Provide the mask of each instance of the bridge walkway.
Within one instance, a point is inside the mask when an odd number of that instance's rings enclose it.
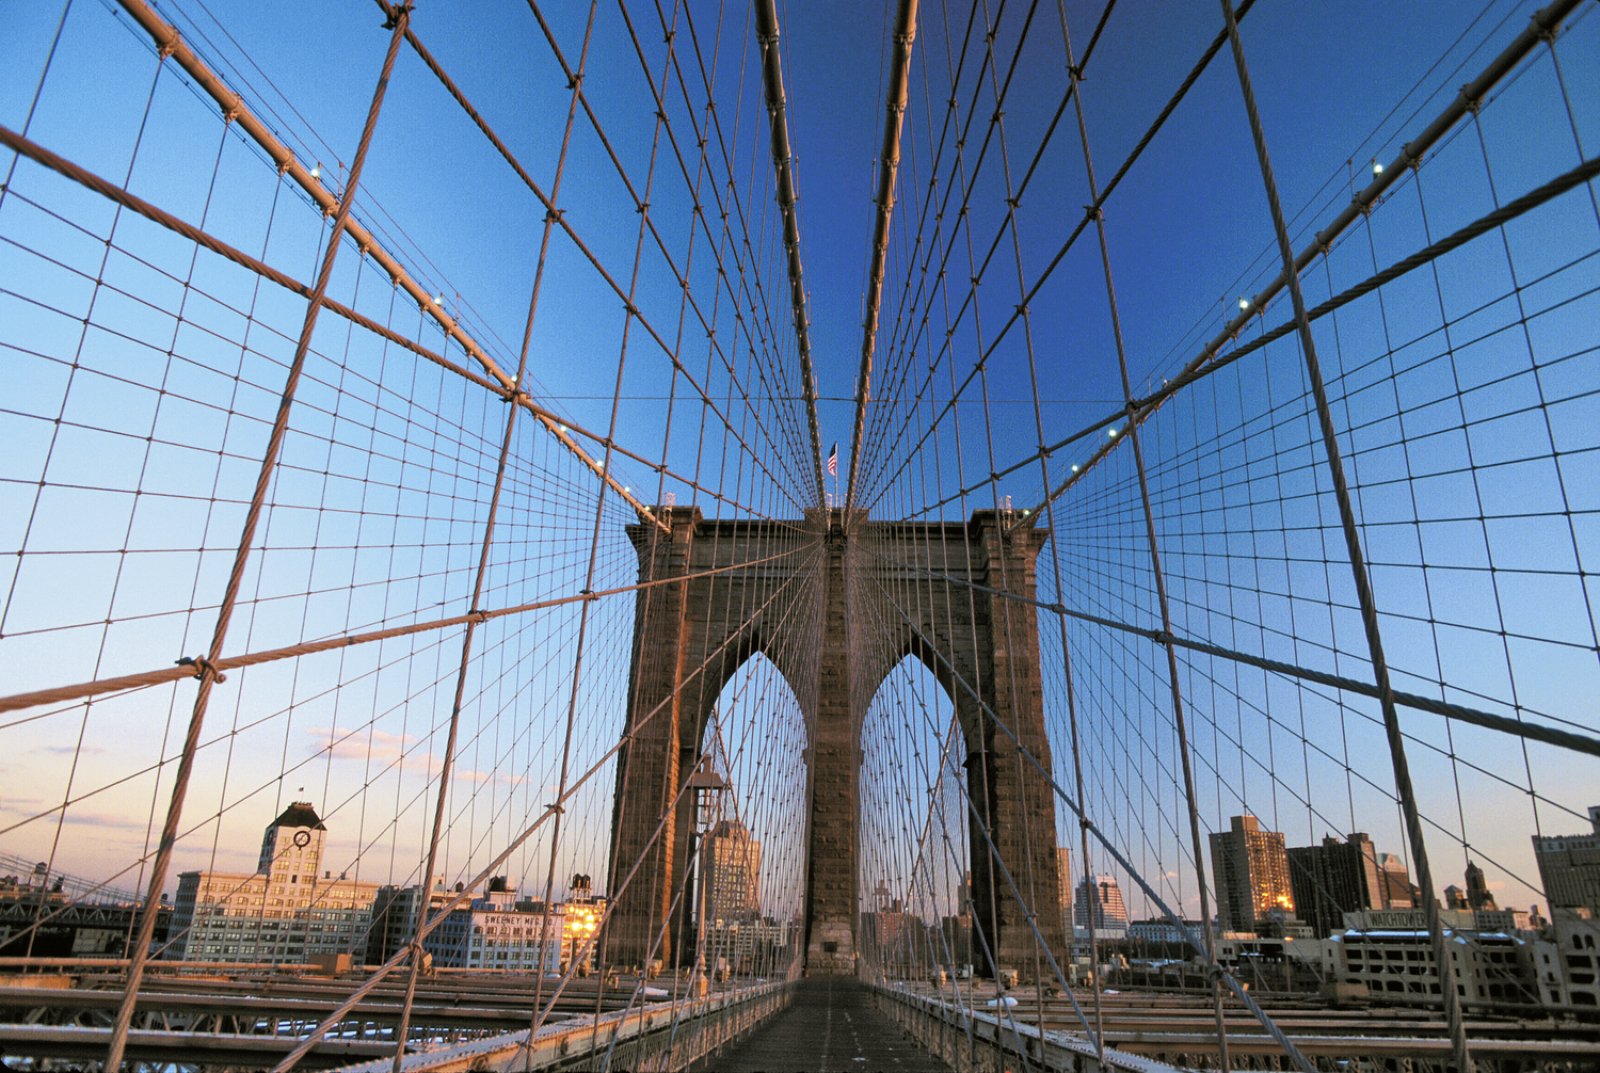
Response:
[[[891,1070],[901,1073],[952,1073],[949,1066],[929,1053],[872,1005],[865,990],[851,978],[822,977],[800,980],[792,1004],[745,1039],[691,1067],[705,1073],[778,1073],[802,1070],[823,1073],[874,1073]]]

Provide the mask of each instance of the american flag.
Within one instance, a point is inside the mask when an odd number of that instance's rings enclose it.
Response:
[[[837,477],[838,467],[837,445],[836,441],[830,451],[827,462],[827,471],[829,476]]]

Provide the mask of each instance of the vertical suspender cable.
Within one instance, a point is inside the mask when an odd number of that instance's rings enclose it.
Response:
[[[578,64],[570,83],[571,97],[550,194],[552,203],[558,203],[564,173],[599,0],[591,0]],[[519,370],[519,383],[526,364],[546,268],[550,241],[555,222],[555,212],[549,212],[545,217],[525,326]],[[552,925],[551,905],[555,865],[555,846],[558,842],[561,814],[557,813],[552,822],[554,834],[543,901],[544,905],[539,934],[547,943]],[[539,1008],[542,1001],[545,974],[542,970],[537,976],[533,1004],[534,1012],[530,1032],[536,1032],[540,1022]],[[567,753],[563,754],[562,784],[557,794],[565,790]],[[600,485],[597,506],[604,501],[604,485]],[[584,589],[593,590],[592,575]],[[608,453],[606,460],[608,472],[611,460]]]
[[[1471,109],[1471,102],[1480,100],[1515,68],[1538,44],[1548,38],[1582,0],[1555,0],[1532,15],[1529,25],[1492,60],[1417,136],[1405,142],[1398,155],[1377,174],[1325,228],[1320,229],[1292,262],[1294,271],[1303,271],[1358,219],[1371,210],[1399,178],[1423,159]],[[1137,410],[1126,419],[1142,422],[1171,396],[1200,377],[1212,363],[1241,356],[1237,349],[1225,355],[1222,351],[1236,340],[1245,326],[1284,289],[1288,276],[1282,271],[1248,299],[1248,308],[1232,317],[1224,328],[1158,390],[1138,401]],[[1046,500],[1058,497],[1089,473],[1115,446],[1108,442],[1084,461],[1081,468],[1044,493]],[[1046,454],[1124,417],[1125,408],[1040,450]],[[1137,151],[1123,162],[1091,209],[1100,207],[1138,156]],[[1561,181],[1561,191],[1548,190],[1549,197],[1593,176],[1574,174]],[[1254,0],[1247,0],[1237,8],[1236,18],[1243,18]],[[1176,106],[1187,86],[1168,104],[1169,111]],[[1035,290],[1043,286],[1047,271],[1034,284]],[[1190,79],[1198,78],[1202,68],[1197,66]],[[1046,505],[1042,501],[1032,512],[1039,513]],[[1545,191],[1535,201],[1543,204]],[[1154,137],[1154,127],[1144,140]]]
[[[156,857],[152,865],[149,888],[129,956],[129,969],[104,1067],[114,1073],[121,1067],[129,1029],[159,910],[161,893],[172,856],[209,699],[219,675],[211,662],[221,655],[266,497],[287,430],[289,417],[313,333],[352,208],[352,204],[410,12],[409,1],[400,7],[390,25],[391,34],[387,52],[351,167],[348,183],[340,198],[315,289],[310,299],[257,477],[207,655],[196,662],[198,688]]]
[[[1163,635],[1170,693],[1200,906],[1202,931],[1209,959],[1217,960],[1215,927],[1212,919],[1210,895],[1206,881],[1192,753],[1175,645],[1171,642],[1172,627],[1171,610],[1150,494],[1148,477],[1138,423],[1129,422],[1129,430]],[[1124,397],[1131,410],[1133,396],[1102,211],[1098,206],[1093,211],[1106,290],[1109,314]],[[1063,12],[1062,25],[1069,70],[1078,89],[1073,98],[1090,196],[1097,203],[1099,195],[1081,97],[1081,71],[1073,62],[1071,42]],[[1210,989],[1218,1042],[1219,1063],[1225,1070],[1230,1064],[1221,980],[1213,975]],[[1302,1070],[1313,1068],[1301,1054],[1291,1051],[1290,1057]]]
[[[1366,565],[1341,452],[1300,283],[1299,269],[1291,246],[1231,0],[1220,0],[1283,266],[1283,275],[1290,291],[1303,357],[1311,386],[1366,636],[1395,778],[1417,874],[1452,1047],[1454,1065],[1460,1073],[1473,1073],[1473,1065],[1465,1034],[1455,972],[1444,937],[1427,851],[1382,641],[1377,609]]]
[[[425,889],[431,889],[455,740],[463,702],[475,631],[482,620],[474,616],[465,626],[445,756],[428,859],[422,878]],[[516,425],[517,399],[511,398],[481,545],[470,610],[476,616],[488,567],[494,532]],[[551,233],[559,211],[553,208],[546,213],[514,385],[519,393],[527,371],[530,347]],[[421,939],[414,937],[410,969],[398,1025],[392,1069],[398,1073],[405,1055],[406,1037],[423,959]],[[550,197],[553,204],[558,196],[582,79],[583,59],[571,83],[572,99]],[[574,693],[582,658],[584,631],[592,604],[587,600],[581,605],[577,658],[574,670]],[[548,882],[544,899],[545,907],[539,935],[547,943],[550,929],[550,891]],[[598,484],[596,509],[597,518],[605,502],[606,481]],[[589,577],[583,591],[592,591],[595,541],[591,545]],[[561,813],[556,812],[552,821],[554,844],[559,842]],[[419,906],[416,927],[420,930],[428,908],[425,903]],[[565,791],[567,773],[564,753],[560,793]],[[603,471],[610,472],[610,447],[608,443]],[[583,55],[586,59],[589,37],[586,29]],[[589,24],[592,28],[595,4],[591,2]],[[538,988],[542,991],[544,974],[538,973]],[[554,852],[552,848],[551,879],[554,871]],[[414,36],[407,34],[415,46],[420,47]]]

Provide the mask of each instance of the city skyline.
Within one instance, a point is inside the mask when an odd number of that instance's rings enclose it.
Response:
[[[1345,838],[1329,833],[1319,843],[1303,846],[1289,845],[1283,833],[1261,829],[1259,818],[1247,813],[1232,819],[1243,822],[1245,832],[1266,837],[1254,839],[1256,857],[1282,855],[1282,873],[1288,877],[1288,917],[1298,922],[1314,924],[1314,915],[1292,891],[1299,884],[1312,891],[1320,881],[1329,892],[1342,890],[1318,870],[1327,868],[1308,855],[1326,853],[1334,846],[1368,862],[1375,886],[1361,889],[1372,901],[1359,908],[1412,908],[1415,890],[1400,854],[1379,850],[1362,831]],[[1547,910],[1559,906],[1584,905],[1600,911],[1600,806],[1589,807],[1592,831],[1531,837],[1545,887],[1558,893],[1517,903],[1537,913],[1543,900]],[[719,903],[734,907],[729,919],[758,917],[762,879],[760,842],[739,821],[723,819],[707,835],[705,849],[709,869],[704,880],[712,889],[713,916]],[[304,852],[319,865],[329,843],[327,831],[311,802],[296,801],[287,806],[277,820],[268,825],[258,851],[237,844],[212,859],[245,860],[254,852],[257,866],[253,872],[219,872],[230,880],[230,890],[250,876],[288,870],[317,871],[311,864],[301,869],[291,863]],[[1469,859],[1460,874],[1444,873],[1434,896],[1441,906],[1448,906],[1451,891],[1460,892],[1462,908],[1497,908],[1497,900],[1484,879],[1484,872]],[[1072,848],[1057,847],[1063,911],[1077,919],[1084,878],[1071,868]],[[306,814],[316,818],[315,844],[305,850],[275,833],[284,820],[294,821]],[[71,876],[85,903],[116,904],[116,894],[102,895],[104,884],[89,877]],[[576,879],[604,878],[604,871],[591,866],[591,874],[565,873],[553,890],[557,898],[589,893],[590,886],[572,887]],[[1264,905],[1284,907],[1274,878],[1264,885]],[[1212,893],[1220,926],[1224,887],[1234,885],[1213,879]],[[1214,874],[1217,846],[1232,835],[1226,831],[1210,833]],[[874,894],[863,890],[860,900],[863,912],[871,911],[873,898],[887,894],[887,887]],[[1475,876],[1488,903],[1471,904]],[[531,872],[510,889],[533,889]],[[1098,874],[1095,881],[1119,886],[1112,874]],[[174,876],[174,891],[181,889],[183,876],[196,874],[191,870]],[[1124,909],[1122,916],[1161,919],[1147,912],[1131,913]],[[441,876],[436,882],[443,891],[452,885]],[[385,881],[373,881],[362,884],[377,889]],[[344,880],[349,870],[341,869],[339,879]],[[65,875],[64,870],[56,869],[50,875]],[[329,879],[333,869],[323,869]]]
[[[985,974],[1070,986],[1055,947],[1166,913],[1213,928],[1182,971],[1216,989],[1352,979],[1394,1001],[1439,1005],[1459,1037],[1453,965],[1472,1003],[1580,1003],[1587,990],[1552,960],[1581,951],[1600,892],[1593,697],[1600,694],[1600,454],[1594,292],[1600,19],[1580,4],[1542,32],[1526,0],[1407,6],[1374,35],[1369,12],[1262,4],[1238,15],[1069,1],[1056,10],[927,8],[916,26],[819,3],[772,11],[668,5],[399,10],[381,30],[369,9],[124,2],[27,8],[0,46],[0,381],[0,681],[0,851],[146,898],[148,931],[163,893],[200,956],[318,957],[364,925],[388,943],[447,897],[430,954],[482,967],[491,930],[543,971],[551,933],[525,907],[575,896],[573,876],[617,906],[619,963],[683,965],[688,931],[783,950],[790,970],[909,974],[938,924]],[[198,923],[211,902],[257,915],[257,931]],[[119,1023],[132,1015],[147,949],[132,950]],[[1382,979],[1391,952],[1418,971]]]

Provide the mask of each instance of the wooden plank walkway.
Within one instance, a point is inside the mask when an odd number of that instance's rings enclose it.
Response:
[[[800,981],[791,1006],[746,1038],[718,1055],[712,1055],[691,1068],[707,1073],[869,1073],[951,1073],[950,1068],[921,1047],[870,1003],[864,990],[850,978],[822,977]]]

